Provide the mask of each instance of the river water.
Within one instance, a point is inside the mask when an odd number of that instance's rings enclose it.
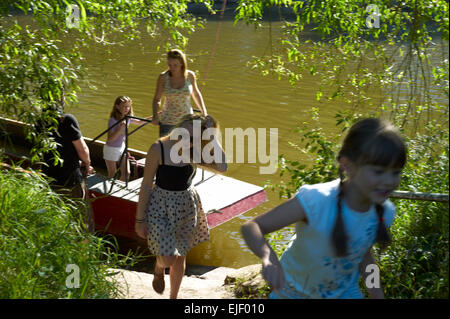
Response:
[[[318,86],[318,79],[306,76],[295,86],[291,86],[287,81],[278,81],[275,75],[262,76],[258,70],[253,70],[247,66],[247,62],[254,56],[262,57],[270,48],[270,38],[274,39],[273,45],[277,44],[276,40],[281,33],[280,24],[273,21],[271,27],[266,23],[256,31],[254,27],[239,23],[234,26],[232,20],[226,18],[223,22],[215,21],[207,21],[204,29],[200,29],[189,37],[189,43],[185,51],[188,58],[188,68],[196,72],[199,87],[202,93],[208,113],[218,120],[223,134],[227,128],[253,128],[257,133],[259,128],[266,128],[267,154],[278,155],[284,154],[288,159],[308,162],[312,159],[306,154],[301,154],[288,143],[298,141],[297,134],[292,131],[304,122],[311,122],[311,108],[317,106],[316,93]],[[164,50],[158,51],[157,47],[163,44],[161,39],[143,38],[142,43],[131,43],[121,47],[114,47],[111,55],[106,54],[106,49],[99,45],[94,45],[84,54],[89,82],[81,86],[81,92],[78,96],[79,104],[66,110],[78,118],[84,136],[93,138],[106,129],[109,115],[116,97],[120,95],[129,95],[132,99],[135,116],[145,117],[152,114],[152,102],[158,75],[167,68]],[[259,261],[247,248],[240,234],[240,226],[246,221],[274,207],[282,202],[278,197],[278,193],[267,190],[268,201],[246,213],[212,230],[210,242],[202,244],[192,250],[189,255],[198,262],[209,265],[235,267],[242,267]],[[269,180],[280,183],[279,171],[275,171],[271,174],[261,174],[260,168],[268,165],[256,157],[256,163],[230,163],[229,168],[225,175],[261,186]],[[334,116],[337,111],[344,110],[346,106],[335,101],[320,103],[320,125],[329,135],[337,133]],[[158,127],[147,125],[130,137],[129,147],[145,151],[158,137]],[[277,145],[269,146],[269,132],[270,128],[276,128],[278,133]]]

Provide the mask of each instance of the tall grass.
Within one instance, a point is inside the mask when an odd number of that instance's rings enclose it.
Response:
[[[52,191],[45,179],[35,173],[22,172],[15,170],[0,171],[0,298],[114,298],[120,295],[115,283],[109,276],[108,268],[115,268],[126,262],[127,258],[122,258],[100,238],[85,232],[79,213],[80,202],[70,200]],[[74,278],[77,274],[73,267],[79,267],[78,283]]]

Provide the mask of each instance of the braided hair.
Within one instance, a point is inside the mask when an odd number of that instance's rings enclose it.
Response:
[[[352,126],[344,140],[338,155],[338,159],[346,157],[357,165],[375,165],[389,167],[401,168],[405,165],[407,152],[405,143],[396,128],[389,123],[376,118],[367,118],[357,122]],[[344,189],[343,185],[344,177],[343,171],[340,167],[339,171],[340,183],[337,198],[337,215],[331,236],[332,243],[337,257],[345,257],[348,253],[347,245],[348,239],[342,214],[342,202],[344,195]],[[376,237],[376,242],[385,246],[391,242],[391,237],[384,221],[384,206],[376,203],[375,208],[378,220],[378,225]]]

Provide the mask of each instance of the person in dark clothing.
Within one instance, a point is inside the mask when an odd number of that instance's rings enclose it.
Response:
[[[81,167],[90,167],[90,162],[89,151],[82,137],[80,128],[76,119],[72,114],[63,114],[59,120],[59,125],[57,131],[51,134],[57,144],[58,144],[57,149],[63,162],[62,166],[60,165],[50,165],[49,163],[50,157],[46,156],[45,161],[48,165],[43,170],[46,175],[54,179],[53,184],[65,187],[71,188],[82,181]],[[80,158],[82,162],[80,166]]]
[[[84,140],[77,120],[72,114],[64,114],[61,109],[60,113],[58,129],[50,133],[57,144],[57,150],[63,163],[54,165],[51,160],[48,152],[43,161],[47,164],[43,166],[42,170],[44,174],[51,178],[50,182],[52,187],[59,192],[74,198],[78,198],[87,201],[87,188],[83,178],[89,174],[93,174],[95,169],[91,166],[89,149]],[[94,232],[94,225],[93,214],[89,203],[87,203],[87,212],[84,213],[84,219],[88,232]]]

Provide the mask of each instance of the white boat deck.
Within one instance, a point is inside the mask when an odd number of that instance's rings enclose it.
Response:
[[[252,184],[219,174],[215,174],[209,171],[198,168],[192,183],[199,194],[205,213],[214,210],[219,210],[235,203],[247,197],[262,191],[263,187]],[[92,191],[99,193],[121,198],[130,201],[137,202],[142,179],[140,178],[129,182],[127,188],[124,182],[116,180],[108,179],[101,175],[96,174],[89,176],[87,180],[88,188]]]

